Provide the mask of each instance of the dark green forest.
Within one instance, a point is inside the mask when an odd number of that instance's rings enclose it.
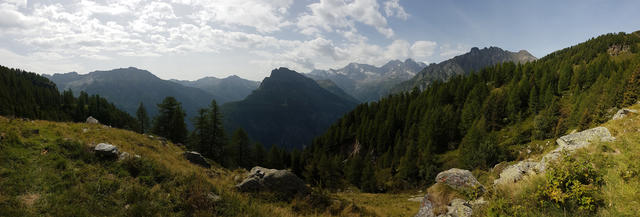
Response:
[[[136,129],[138,125],[134,118],[127,113],[115,107],[114,105],[98,95],[89,95],[85,92],[81,92],[76,98],[70,89],[60,93],[53,82],[46,78],[35,73],[0,66],[0,115],[26,118],[59,121],[69,121],[80,122],[85,121],[87,117],[92,116],[97,119],[103,124],[125,129]]]
[[[376,102],[362,104],[332,125],[326,133],[314,139],[312,146],[303,151],[304,169],[302,174],[309,183],[328,188],[342,188],[346,182],[368,192],[379,192],[421,187],[432,183],[437,172],[456,166],[471,169],[487,169],[502,161],[517,159],[517,145],[566,135],[571,130],[582,130],[604,122],[611,117],[613,108],[633,104],[638,100],[640,72],[640,59],[638,55],[640,36],[637,32],[632,34],[607,34],[550,54],[542,59],[526,64],[505,63],[486,68],[467,76],[456,76],[445,82],[435,82],[425,90],[393,95]]]

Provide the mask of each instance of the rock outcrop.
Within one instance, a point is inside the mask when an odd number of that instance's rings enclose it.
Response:
[[[461,191],[470,191],[478,189],[482,191],[485,189],[477,180],[469,170],[465,170],[456,168],[453,168],[448,170],[441,172],[436,176],[436,183],[442,183],[456,190]]]
[[[499,185],[516,182],[522,179],[526,175],[530,174],[543,173],[547,169],[549,164],[561,157],[563,152],[571,152],[581,148],[583,148],[595,141],[604,142],[609,142],[615,140],[607,128],[603,127],[602,126],[563,136],[556,140],[558,147],[554,150],[544,155],[540,161],[535,161],[530,159],[516,163],[507,167],[500,173],[500,177],[494,181],[494,185]]]
[[[242,192],[250,192],[269,191],[283,194],[289,197],[299,194],[304,195],[308,194],[310,190],[303,181],[290,171],[286,170],[281,170],[271,169],[255,166],[247,175],[247,177],[239,184],[235,188]]]
[[[429,188],[427,193],[422,200],[421,207],[415,217],[469,217],[473,214],[473,208],[487,203],[481,198],[469,201],[459,198],[474,191],[481,191],[477,193],[482,193],[484,190],[484,186],[480,183],[477,180],[470,171],[461,169],[454,168],[442,172],[437,175],[436,180],[437,183]],[[454,189],[452,190],[432,190],[444,186],[446,185],[445,189]]]
[[[90,116],[86,119],[86,123],[91,124],[99,124],[99,121],[93,117],[91,116]]]
[[[186,151],[188,152],[184,152],[183,155],[187,160],[194,164],[201,166],[205,168],[210,168],[211,166],[201,154],[197,152],[191,151]]]
[[[630,113],[637,114],[638,112],[637,110],[629,109],[621,109],[616,112],[616,113],[612,118],[612,120],[616,120],[624,118]]]
[[[119,157],[119,152],[117,147],[113,145],[106,143],[100,143],[94,147],[95,154],[99,157],[106,159],[115,159]]]

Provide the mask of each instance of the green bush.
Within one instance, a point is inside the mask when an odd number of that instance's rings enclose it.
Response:
[[[557,207],[561,207],[569,211],[596,211],[598,207],[603,201],[598,195],[600,188],[603,183],[603,172],[595,168],[588,159],[576,158],[565,156],[563,160],[549,169],[546,173],[545,178],[545,183],[537,188],[536,195],[540,202],[543,206],[552,205]]]

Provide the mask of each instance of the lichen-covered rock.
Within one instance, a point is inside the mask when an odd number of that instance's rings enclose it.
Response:
[[[588,145],[594,141],[598,141],[607,142],[615,140],[612,136],[608,129],[604,127],[597,127],[594,128],[571,134],[563,136],[556,140],[557,144],[563,149],[568,150],[573,150],[584,147]]]
[[[194,164],[201,166],[205,168],[210,168],[211,166],[201,154],[197,152],[191,151],[186,151],[188,152],[184,152],[183,155],[187,160]]]
[[[433,205],[429,198],[428,194],[423,197],[420,208],[418,212],[414,217],[435,217],[435,215],[433,209]]]
[[[616,120],[621,119],[625,117],[629,114],[632,113],[637,114],[638,112],[637,110],[629,109],[619,109],[616,114],[612,117],[612,120]]]
[[[498,179],[494,180],[494,185],[499,185],[509,183],[514,183],[522,179],[526,175],[536,173],[535,169],[538,167],[539,162],[527,161],[522,161],[512,165],[508,166],[502,170]]]
[[[452,200],[450,206],[447,207],[447,213],[444,215],[447,217],[471,217],[472,215],[473,210],[471,206],[471,204],[464,200],[457,198]]]
[[[97,145],[96,145],[94,149],[96,155],[102,158],[104,158],[113,159],[118,158],[119,152],[117,147],[113,145],[106,143],[101,143]]]
[[[441,172],[436,176],[436,183],[442,183],[454,189],[461,191],[466,191],[477,190],[484,191],[484,186],[480,183],[477,180],[469,170],[459,169],[457,168],[454,168]]]
[[[286,170],[282,170],[270,169],[256,166],[248,173],[246,178],[239,184],[235,187],[242,192],[250,192],[267,191],[279,193],[288,196],[292,196],[298,194],[304,195],[308,194],[310,190],[303,181],[290,171]]]

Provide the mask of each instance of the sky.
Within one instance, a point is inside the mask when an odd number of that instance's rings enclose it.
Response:
[[[605,33],[640,31],[640,1],[630,0],[400,0],[173,0],[158,1],[138,0],[115,1],[78,0],[0,0],[0,65],[49,74],[75,71],[81,74],[130,66],[148,70],[163,79],[194,80],[206,76],[225,77],[234,75],[253,80],[261,80],[277,67],[287,67],[302,73],[316,69],[340,68],[351,62],[365,63],[379,66],[393,59],[403,60],[409,58],[427,63],[436,63],[467,52],[473,47],[497,46],[510,51],[527,50],[538,58]]]

